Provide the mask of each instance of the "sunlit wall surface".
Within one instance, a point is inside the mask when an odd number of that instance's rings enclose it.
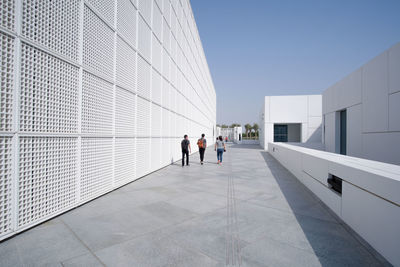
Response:
[[[193,144],[201,134],[205,132],[212,144],[216,117],[216,95],[190,5],[189,0],[117,0],[61,0],[57,1],[3,0],[0,5],[1,84],[0,163],[0,240],[94,198],[171,163],[181,157],[180,142],[184,134],[188,134]]]

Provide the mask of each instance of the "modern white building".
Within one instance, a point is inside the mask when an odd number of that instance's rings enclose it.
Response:
[[[217,127],[217,133],[216,137],[221,136],[225,139],[225,137],[228,137],[228,140],[229,142],[240,143],[242,142],[242,127],[240,126],[231,128],[229,127],[227,128]]]
[[[310,149],[308,144],[291,144],[269,139],[264,145],[268,149],[269,153],[291,172],[330,209],[393,265],[400,266],[400,256],[399,251],[400,241],[400,157],[400,42],[376,57],[323,92],[322,100],[323,125],[321,149]],[[291,108],[296,104],[288,99],[287,103],[279,103],[279,107],[285,106],[288,118],[297,116],[298,109]],[[273,111],[283,111],[269,104]],[[271,112],[264,107],[264,113]]]
[[[294,96],[266,96],[260,113],[260,144],[266,151],[268,148],[268,142],[291,142],[314,143],[321,143],[322,129],[321,130],[322,114],[322,95],[296,95]]]
[[[184,134],[188,134],[193,144],[203,132],[213,144],[216,120],[216,94],[189,1],[149,0],[83,0],[35,1],[7,0],[0,3],[1,74],[0,125],[0,240],[66,211],[169,164],[181,158],[180,142]],[[198,148],[193,145],[193,153]]]
[[[400,42],[379,55],[323,92],[323,96],[324,140],[326,151],[400,165]]]

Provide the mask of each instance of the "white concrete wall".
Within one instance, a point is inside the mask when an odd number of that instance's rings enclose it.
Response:
[[[347,109],[347,155],[396,164],[400,164],[400,67],[400,42],[373,59],[343,79],[324,91],[323,96],[323,114],[325,118],[325,129],[324,140],[327,152],[337,152],[338,141],[337,134],[337,129],[335,126],[335,112],[345,109]]]
[[[347,224],[391,263],[395,266],[400,266],[400,227],[400,166],[335,154],[283,143],[269,143],[269,153],[291,172]],[[341,195],[329,188],[327,181],[328,175],[334,175],[343,179]]]
[[[322,130],[321,126],[322,120],[322,95],[297,95],[295,96],[266,96],[260,115],[260,127],[261,131],[260,136],[260,145],[267,150],[269,142],[273,142],[273,132],[274,124],[301,124],[301,142],[316,143],[322,143]]]
[[[0,79],[0,240],[55,216],[169,164],[181,158],[180,142],[187,133],[192,143],[196,142],[201,133],[205,133],[212,145],[213,130],[216,122],[216,94],[189,0],[172,1],[138,0],[99,1],[95,0],[0,1]],[[194,153],[198,146],[192,145]]]

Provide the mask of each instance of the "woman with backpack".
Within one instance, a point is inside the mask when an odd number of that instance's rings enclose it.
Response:
[[[226,148],[225,143],[223,140],[222,136],[219,136],[219,137],[215,144],[215,151],[217,151],[217,154],[218,164],[222,164],[223,154],[223,152],[226,152]]]
[[[200,160],[201,165],[203,165],[204,156],[205,150],[207,146],[207,142],[205,138],[205,134],[202,134],[200,140],[199,138],[197,144],[199,148]]]

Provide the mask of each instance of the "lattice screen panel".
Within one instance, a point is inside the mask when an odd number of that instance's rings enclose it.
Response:
[[[162,40],[162,27],[163,17],[161,12],[159,8],[156,3],[153,3],[153,18],[152,29],[154,33],[161,42]]]
[[[171,35],[170,37],[171,32],[170,29],[166,23],[163,23],[163,46],[169,54],[170,52],[170,43]]]
[[[117,28],[119,32],[129,43],[135,47],[137,47],[137,40],[136,36],[137,32],[137,21],[136,23],[137,15],[137,11],[136,9],[130,0],[119,0],[117,4]]]
[[[29,45],[23,43],[21,51],[21,60],[20,73],[21,77],[20,92],[20,130],[27,132],[77,133],[78,105],[78,84],[79,72],[78,68],[70,64]]]
[[[142,176],[147,174],[150,172],[151,152],[151,138],[137,138],[136,141],[136,176],[138,177],[142,177]]]
[[[156,71],[153,68],[152,73],[152,101],[160,105],[162,104],[162,78],[160,74]]]
[[[168,109],[170,108],[170,86],[168,82],[163,78],[162,81],[162,106]]]
[[[12,209],[12,180],[12,137],[0,137],[0,236],[1,236],[11,231],[12,213],[11,215]]]
[[[96,71],[110,79],[113,79],[113,70],[114,66],[113,63],[114,35],[113,30],[108,27],[100,18],[87,7],[85,5],[84,13],[83,58],[83,62],[84,66],[88,67]],[[97,0],[92,1],[97,2]]]
[[[161,153],[161,165],[164,166],[171,163],[170,152],[170,139],[168,138],[162,138],[161,143],[161,148],[162,146]]]
[[[97,12],[99,12],[104,19],[109,23],[112,25],[114,24],[114,6],[116,1],[112,0],[86,0],[89,4],[95,8]]]
[[[112,124],[113,92],[113,88],[112,84],[87,72],[83,72],[82,93],[82,133],[95,133],[112,134],[113,125]]]
[[[140,97],[137,97],[137,117],[136,128],[137,136],[142,137],[146,137],[150,136],[151,132],[150,133],[151,127],[151,103],[148,101]]]
[[[151,80],[151,67],[147,61],[140,56],[138,56],[138,74],[137,91],[139,95],[145,98],[150,100],[151,94],[151,86],[150,88]]]
[[[162,53],[163,55],[162,65],[163,63],[163,69],[162,73],[165,79],[169,81],[170,77],[170,58],[168,54],[164,48]]]
[[[15,0],[2,0],[0,4],[0,25],[5,28],[9,30],[14,31],[15,29]]]
[[[152,3],[154,1],[148,0],[138,0],[139,10],[141,14],[148,24],[151,25],[151,21]]]
[[[0,66],[1,70],[0,77],[0,131],[11,131],[13,123],[13,93],[14,85],[13,87],[14,77],[14,52],[15,48],[14,39],[7,35],[0,32],[0,55]]]
[[[19,181],[18,190],[19,194],[18,217],[18,226],[23,226],[34,223],[48,216],[62,211],[76,204],[77,152],[77,138],[69,137],[20,137],[19,164]]]
[[[162,112],[162,117],[161,130],[163,134],[163,136],[167,137],[171,137],[170,122],[171,114],[169,110],[165,109],[163,109]]]
[[[39,1],[23,1],[22,20],[21,34],[25,37],[45,47],[76,61],[78,60],[79,30],[80,4],[79,0],[60,1],[43,0]]]
[[[156,170],[161,168],[161,152],[163,148],[162,145],[161,138],[152,138],[151,153],[151,170]]]
[[[151,39],[152,35],[151,30],[144,20],[141,16],[139,16],[138,23],[138,31],[139,35],[138,44],[138,49],[141,55],[149,62],[151,62]],[[144,1],[148,1],[150,0],[146,0]]]
[[[121,88],[117,87],[116,90],[116,103],[117,103],[115,112],[115,129],[116,135],[121,136],[135,136],[135,128],[136,106],[135,95],[131,92],[125,90]]]
[[[161,44],[155,36],[153,34],[152,51],[152,64],[154,68],[158,70],[158,72],[162,73],[162,46]]]
[[[162,13],[163,7],[163,0],[155,0],[155,3],[154,1],[153,5],[157,4],[161,11]]]
[[[171,6],[169,1],[167,0],[168,1],[164,1],[163,6],[163,14],[166,21],[169,26],[170,24],[170,20],[171,10]]]
[[[162,121],[161,118],[161,113],[162,109],[160,106],[153,104],[152,104],[151,123],[151,128],[152,136],[155,137],[159,137],[162,135],[161,128]]]
[[[113,151],[112,142],[113,142],[112,138],[82,138],[81,151],[81,169],[80,192],[80,202],[92,199],[104,193],[112,188],[112,149]]]
[[[135,88],[136,82],[136,51],[118,36],[117,43],[117,68],[116,72],[117,84],[129,90],[134,91],[137,89]]]
[[[115,166],[115,184],[118,186],[132,181],[136,179],[135,173],[136,171],[136,151],[135,147],[136,147],[134,138],[117,138],[115,141],[115,158],[114,162]]]

